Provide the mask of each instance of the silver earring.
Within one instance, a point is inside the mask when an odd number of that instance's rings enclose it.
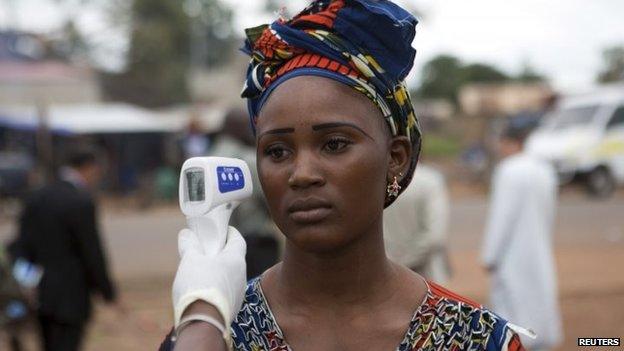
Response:
[[[397,197],[401,187],[398,183],[397,178],[395,175],[393,178],[393,181],[387,185],[387,193],[388,197]]]

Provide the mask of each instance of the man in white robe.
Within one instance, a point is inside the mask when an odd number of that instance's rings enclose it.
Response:
[[[499,151],[503,159],[494,171],[489,215],[482,250],[482,261],[491,276],[491,296],[492,310],[516,325],[531,329],[538,335],[535,340],[523,337],[522,342],[529,350],[545,350],[555,347],[561,342],[562,334],[560,314],[557,297],[557,281],[552,248],[552,232],[557,196],[557,184],[556,173],[551,165],[535,157],[523,152],[523,143],[529,131],[516,127],[509,127],[499,142]]]
[[[388,257],[396,262],[406,266],[419,273],[427,279],[443,285],[447,283],[450,276],[450,265],[447,252],[447,229],[449,217],[449,201],[445,178],[440,172],[425,164],[419,163],[409,186],[395,202],[384,211],[384,238],[386,250]]]

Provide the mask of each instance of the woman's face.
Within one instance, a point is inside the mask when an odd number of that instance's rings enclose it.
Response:
[[[390,134],[377,107],[362,94],[345,85],[326,78],[310,76],[303,76],[290,79],[280,85],[272,94],[263,108],[257,121],[257,164],[260,179],[272,217],[281,230],[293,244],[306,252],[330,252],[344,247],[366,233],[380,230],[389,166],[392,162]]]

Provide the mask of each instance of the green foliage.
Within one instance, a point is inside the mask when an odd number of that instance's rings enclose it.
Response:
[[[73,20],[68,20],[61,30],[62,37],[60,41],[56,46],[59,56],[70,58],[75,58],[88,57],[91,48],[87,41],[76,26]]]
[[[462,86],[469,83],[491,83],[513,81],[529,82],[544,81],[544,77],[536,73],[533,69],[526,65],[520,75],[516,77],[511,76],[491,65],[480,63],[465,64],[459,59],[450,55],[439,55],[431,60],[424,66],[422,83],[417,93],[419,96],[427,98],[439,98],[446,99],[457,105],[459,92]]]
[[[462,148],[459,140],[451,136],[446,135],[426,134],[423,138],[422,155],[428,158],[448,158],[457,157],[460,153]]]
[[[510,80],[508,76],[494,67],[486,64],[475,63],[467,65],[461,68],[461,72],[462,76],[461,78],[463,82],[500,82]]]
[[[229,58],[229,54],[239,42],[234,36],[232,27],[233,13],[231,9],[223,6],[219,0],[186,0],[185,7],[187,14],[191,17],[192,25],[192,39],[191,62],[196,65],[206,65],[213,67],[227,62]]]
[[[458,88],[463,84],[462,79],[462,65],[459,59],[448,55],[441,55],[431,60],[424,66],[423,73],[423,80],[418,94],[427,98],[445,98],[457,103]]]
[[[109,97],[115,100],[122,100],[148,107],[158,107],[188,101],[189,96],[186,75],[188,70],[190,33],[190,21],[183,8],[182,2],[174,0],[134,0],[130,7],[130,46],[127,56],[127,66],[125,72],[118,75],[104,75],[102,81],[103,86]]]
[[[85,62],[93,61],[91,55],[94,49],[93,45],[86,34],[80,31],[77,25],[78,19],[83,12],[84,6],[90,4],[95,0],[53,0],[62,14],[63,20],[61,27],[56,29],[51,36],[45,38],[48,46],[49,55],[55,59],[66,60],[75,60]]]
[[[597,78],[598,82],[605,83],[611,82],[620,81],[624,80],[624,46],[616,46],[605,49],[603,52],[603,62],[604,67],[598,75]]]
[[[517,81],[530,83],[531,82],[542,82],[546,81],[546,78],[542,75],[534,70],[529,64],[525,64],[522,70],[518,76],[516,78]]]
[[[127,67],[125,72],[119,75],[104,75],[103,80],[104,87],[110,97],[149,107],[158,107],[187,102],[189,98],[188,82],[187,78],[191,64],[199,66],[213,65],[226,61],[232,44],[232,32],[231,27],[232,13],[217,0],[133,0],[130,10],[131,31],[130,46],[127,56]]]
[[[458,102],[458,94],[461,87],[467,83],[480,82],[498,82],[510,80],[508,76],[493,66],[477,63],[465,65],[458,58],[448,55],[441,55],[434,58],[425,65],[423,73],[423,80],[420,88],[418,92],[420,96],[427,98],[441,98],[449,100],[455,104]]]

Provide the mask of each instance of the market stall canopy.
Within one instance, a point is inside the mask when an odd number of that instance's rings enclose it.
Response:
[[[42,110],[32,106],[20,106],[6,107],[0,106],[0,127],[22,130],[36,130],[43,119],[50,130],[57,134],[91,134],[116,133],[167,132],[175,132],[183,130],[192,118],[197,119],[206,127],[206,132],[211,132],[219,128],[224,114],[224,109],[213,107],[205,107],[192,109],[187,107],[178,107],[170,109],[154,111],[123,103],[106,103],[102,104],[89,104],[51,105]],[[39,118],[42,114],[45,118]]]

